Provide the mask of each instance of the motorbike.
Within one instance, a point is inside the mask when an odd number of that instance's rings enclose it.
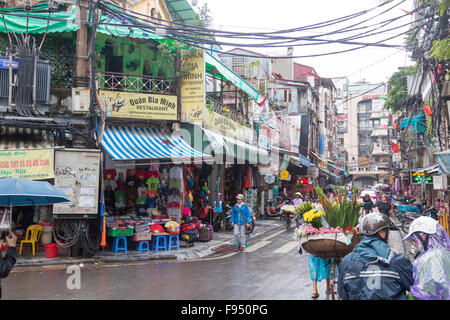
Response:
[[[417,202],[413,202],[412,205],[406,205],[395,199],[393,199],[392,205],[394,214],[400,222],[402,230],[407,233],[409,229],[409,226],[413,220],[421,216],[427,216],[436,220],[440,219],[438,217],[437,210],[432,206],[426,209],[426,201],[424,200]]]
[[[283,200],[279,201],[275,204],[273,200],[269,200],[267,201],[267,205],[265,211],[265,218],[267,219],[270,217],[280,217],[280,219],[285,220],[286,216],[282,214],[281,209],[282,206],[290,204],[290,200],[286,197],[275,197]]]
[[[232,208],[229,204],[225,204],[224,209],[222,212],[218,213],[217,217],[214,219],[213,224],[213,229],[215,232],[222,231],[229,231],[233,230],[233,225],[232,227],[231,220]],[[247,235],[253,232],[255,228],[255,222],[256,218],[252,212],[252,220],[250,224],[250,227],[246,227],[246,235]]]

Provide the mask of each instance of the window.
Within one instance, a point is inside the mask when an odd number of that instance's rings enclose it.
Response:
[[[284,100],[282,101],[287,102],[291,102],[292,100],[292,94],[290,89],[284,89]]]
[[[244,75],[244,57],[242,56],[233,56],[232,59],[232,71],[236,74],[242,76]]]

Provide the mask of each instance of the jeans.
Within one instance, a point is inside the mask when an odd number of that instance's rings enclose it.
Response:
[[[241,247],[245,247],[245,232],[246,228],[245,225],[235,224],[234,225],[234,235],[237,241],[241,246]]]

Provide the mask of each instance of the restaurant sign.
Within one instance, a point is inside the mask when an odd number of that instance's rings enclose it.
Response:
[[[172,95],[152,94],[111,91],[99,90],[99,96],[107,117],[126,118],[156,120],[177,120],[178,114],[177,95]]]
[[[54,162],[53,149],[29,149],[25,150],[12,150],[8,151],[4,150],[0,152],[0,178],[14,178],[34,180],[49,179],[54,178]]]

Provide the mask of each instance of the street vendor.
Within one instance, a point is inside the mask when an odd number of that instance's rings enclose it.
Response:
[[[303,203],[303,197],[301,193],[299,192],[297,192],[293,195],[295,196],[293,200],[293,205],[296,206],[302,203]]]

